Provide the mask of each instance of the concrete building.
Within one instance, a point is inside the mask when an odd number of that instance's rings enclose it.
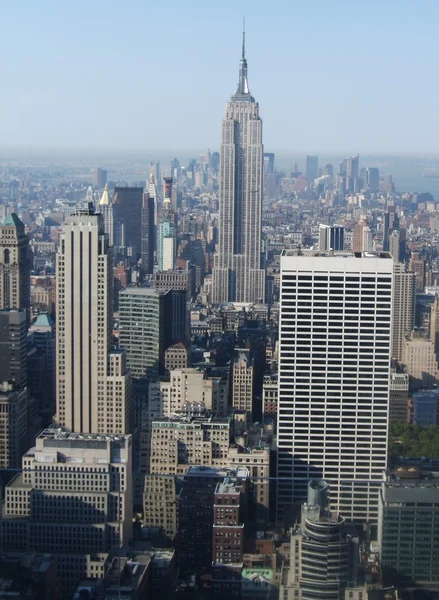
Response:
[[[406,371],[410,378],[410,384],[413,389],[423,387],[430,388],[437,384],[439,380],[439,368],[434,349],[434,343],[426,338],[423,334],[417,332],[408,337],[404,338],[403,342],[402,363],[405,367]]]
[[[407,423],[409,420],[409,408],[408,404],[409,396],[409,377],[407,373],[390,373],[390,380],[389,411],[389,421],[397,421]]]
[[[100,168],[96,168],[94,172],[94,186],[102,190],[107,183],[107,170]]]
[[[131,429],[131,378],[126,368],[124,352],[112,349],[112,254],[108,244],[108,238],[103,230],[102,215],[95,214],[90,207],[86,209],[77,209],[75,213],[67,218],[62,230],[56,263],[57,275],[56,385],[56,422],[70,431],[80,433],[129,433]]]
[[[0,469],[15,469],[20,468],[21,462],[21,458],[28,445],[28,441],[30,424],[30,406],[27,387],[15,388],[13,384],[6,381],[0,384]]]
[[[266,376],[264,377],[262,393],[263,419],[264,423],[274,423],[275,426],[277,422],[278,402],[278,386],[277,377]]]
[[[433,342],[436,356],[439,356],[439,294],[436,292],[434,301],[430,309],[430,338]]]
[[[174,370],[169,373],[169,381],[164,380],[154,383],[150,383],[150,397],[152,402],[159,402],[162,416],[169,417],[178,413],[202,413],[207,410],[214,413],[218,416],[226,416],[228,408],[228,379],[224,376],[216,375],[210,376],[205,371],[192,368]],[[156,399],[158,393],[160,397]]]
[[[185,291],[189,302],[195,292],[195,277],[193,267],[185,270],[181,269],[170,271],[154,273],[151,282],[152,287],[158,291],[164,290]]]
[[[12,382],[15,388],[19,388],[26,387],[27,383],[27,311],[23,310],[0,310],[0,382]]]
[[[256,521],[268,522],[270,517],[270,449],[268,446],[248,447],[243,447],[237,444],[231,444],[228,451],[227,462],[227,466],[231,469],[235,469],[246,468],[249,473],[249,484],[248,495],[250,502],[250,517]]]
[[[209,416],[201,417],[179,418],[163,418],[152,422],[150,465],[150,473],[161,474],[185,474],[190,466],[195,465],[223,468],[227,463],[231,434],[231,421],[227,418],[220,419]]]
[[[172,271],[175,269],[175,265],[177,252],[177,239],[175,222],[174,218],[167,217],[161,221],[158,226],[157,247],[157,253],[158,271]]]
[[[278,464],[278,520],[285,519],[290,506],[306,500],[308,480],[315,478],[324,478],[331,481],[331,509],[341,513],[347,520],[376,521],[378,505],[378,482],[387,463],[387,443],[390,353],[391,346],[393,261],[388,253],[351,255],[342,253],[326,256],[313,251],[284,251],[281,260],[281,292],[279,338]]]
[[[262,228],[261,221],[263,186],[262,182],[263,165],[262,122],[259,113],[259,106],[250,93],[247,76],[247,61],[245,55],[245,45],[243,40],[242,56],[240,62],[238,88],[227,104],[225,118],[222,124],[221,157],[219,179],[219,241],[213,271],[212,295],[214,303],[230,302],[263,302],[265,294],[265,271],[261,262],[261,244]]]
[[[232,404],[235,409],[243,411],[246,411],[248,420],[250,423],[252,420],[254,389],[254,384],[253,363],[249,357],[248,353],[241,352],[239,356],[233,363],[232,381],[233,391]]]
[[[145,476],[145,482],[143,498],[143,523],[145,527],[158,528],[164,533],[168,541],[172,543],[176,536],[178,523],[177,518],[177,499],[176,478],[166,475],[149,474]]]
[[[411,334],[414,327],[415,317],[415,277],[413,273],[406,272],[403,264],[399,263],[394,263],[394,274],[392,328],[392,359],[400,362],[402,361],[403,343],[405,337]]]
[[[425,269],[425,260],[419,252],[412,252],[412,254],[408,264],[408,271],[415,274],[415,287],[416,293],[423,293],[425,288],[425,278],[426,274]]]
[[[328,509],[328,482],[313,480],[309,483],[308,501],[302,507],[300,524],[292,530],[290,546],[290,565],[282,569],[282,582],[280,588],[280,598],[287,600],[303,599],[310,600],[339,600],[345,598],[344,589],[355,580],[355,572],[359,557],[358,543],[346,529],[344,518]]]
[[[171,371],[185,369],[190,367],[190,352],[188,348],[181,342],[177,342],[170,346],[165,350],[164,359],[165,371],[168,375]]]
[[[400,476],[406,474],[402,468],[397,470],[394,477],[389,477],[382,485],[379,498],[378,542],[380,549],[380,556],[383,569],[410,585],[425,586],[432,584],[437,587],[439,580],[439,563],[437,559],[437,549],[439,541],[439,480],[435,477],[427,480],[413,477],[406,481]],[[410,475],[416,475],[416,468]]]
[[[29,311],[30,305],[30,263],[28,251],[29,240],[26,234],[24,225],[15,213],[11,213],[3,222],[0,226],[0,309],[23,309],[27,311],[27,324],[29,327],[30,319]]]
[[[48,313],[41,313],[29,329],[30,339],[30,343],[44,354],[45,368],[47,381],[52,394],[52,401],[55,397],[55,383],[56,361],[55,351],[56,347],[56,341],[55,337],[56,329],[55,323]]]
[[[213,507],[212,556],[212,585],[213,597],[229,597],[240,596],[241,590],[241,574],[243,566],[244,544],[244,530],[246,521],[248,517],[246,495],[248,480],[245,469],[241,469],[239,476],[227,476],[222,482],[217,484],[214,494]]]
[[[172,309],[172,291],[160,291],[150,288],[143,288],[127,287],[119,292],[119,346],[125,350],[127,359],[127,366],[134,378],[156,380],[164,371],[164,356],[165,350],[172,341],[172,324],[174,317]]]
[[[82,434],[70,433],[62,429],[47,429],[36,439],[36,446],[23,455],[22,471],[6,486],[1,523],[3,548],[13,551],[29,551],[50,553],[56,557],[63,598],[70,597],[78,582],[85,577],[95,578],[104,575],[104,561],[112,547],[130,543],[132,536],[132,487],[131,436]]]

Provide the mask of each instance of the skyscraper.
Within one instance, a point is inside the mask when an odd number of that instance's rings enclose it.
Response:
[[[344,250],[344,225],[335,225],[331,226],[322,224],[319,227],[319,250],[322,252],[327,252],[331,250],[337,251]]]
[[[278,445],[278,518],[283,518],[289,505],[306,500],[308,479],[323,477],[331,482],[331,507],[349,520],[377,520],[378,486],[387,462],[387,434],[388,420],[393,262],[389,254],[373,255],[345,255],[323,256],[314,251],[306,252],[284,251],[281,260],[281,288],[279,368]]]
[[[262,121],[259,115],[259,106],[249,91],[247,75],[247,61],[245,55],[245,35],[244,33],[237,89],[227,104],[225,117],[222,124],[221,159],[220,163],[219,186],[220,222],[218,251],[215,257],[215,265],[213,271],[213,303],[263,301],[265,294],[265,273],[261,263],[261,228],[263,155],[262,134]]]
[[[318,176],[318,156],[311,156],[307,155],[306,158],[306,178],[308,182],[313,183],[314,181]]]
[[[111,351],[112,331],[112,301],[113,297],[112,254],[108,244],[108,239],[103,230],[102,216],[90,209],[79,209],[67,219],[63,227],[56,261],[57,279],[56,383],[57,422],[69,431],[88,433],[129,433],[131,429],[131,380],[125,366],[125,353],[119,350]]]
[[[107,170],[100,168],[96,168],[94,174],[94,186],[98,188],[102,190],[107,183]]]
[[[403,264],[395,262],[394,267],[393,308],[392,333],[392,359],[401,362],[403,353],[403,342],[405,337],[411,334],[414,327],[415,317],[415,274],[410,272],[406,272]]]
[[[113,247],[115,242],[114,229],[114,218],[113,203],[109,193],[108,186],[106,183],[105,187],[100,200],[98,207],[98,212],[103,215],[104,229],[105,232],[108,236],[109,245]]]
[[[117,233],[115,241],[116,246],[126,249],[127,255],[132,257],[132,262],[135,263],[140,258],[141,248],[141,216],[143,201],[143,187],[115,187],[114,192],[115,224]]]
[[[143,194],[143,201],[141,219],[141,260],[143,273],[152,274],[154,269],[155,239],[155,205],[156,199],[148,191]]]
[[[6,217],[5,221],[0,226],[0,309],[25,309],[27,312],[27,322],[29,326],[30,289],[30,265],[28,255],[28,239],[25,233],[24,225],[14,212]]]

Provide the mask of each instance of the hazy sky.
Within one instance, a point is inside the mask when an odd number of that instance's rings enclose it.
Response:
[[[0,92],[0,146],[138,149],[185,149],[218,148],[225,103],[236,86],[241,40],[242,16],[246,18],[250,89],[260,104],[266,151],[307,152],[439,153],[439,121],[438,0],[95,0],[0,0],[0,54],[2,58]]]

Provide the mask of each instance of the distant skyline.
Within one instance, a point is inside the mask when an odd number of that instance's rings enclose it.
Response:
[[[331,1],[315,0],[311,5],[303,0],[268,3],[259,0],[209,3],[200,1],[156,3],[132,0],[126,3],[98,0],[61,3],[54,0],[24,1],[3,3],[0,14],[4,23],[0,51],[6,58],[2,67],[3,92],[0,98],[0,147],[27,148],[101,149],[138,152],[163,151],[170,148],[187,152],[206,147],[219,148],[221,125],[226,103],[236,88],[243,16],[246,20],[250,89],[260,104],[266,150],[286,154],[373,154],[439,155],[438,89],[435,39],[439,5],[433,0],[387,0]]]

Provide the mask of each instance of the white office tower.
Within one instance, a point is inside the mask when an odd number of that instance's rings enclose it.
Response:
[[[262,183],[263,167],[262,123],[259,113],[259,106],[250,93],[247,76],[247,61],[245,55],[245,45],[243,39],[242,56],[240,63],[239,77],[237,90],[228,103],[226,109],[226,114],[222,124],[222,136],[220,158],[219,187],[219,242],[213,272],[213,302],[263,302],[265,295],[265,272],[261,264],[261,239],[262,229],[261,220],[263,187]]]
[[[108,235],[109,245],[114,247],[114,231],[115,233],[114,218],[113,203],[109,193],[108,184],[106,184],[100,200],[96,211],[103,215],[104,227],[104,232]]]
[[[57,273],[56,290],[57,306],[56,357],[56,422],[71,432],[96,433],[131,433],[131,378],[126,368],[124,351],[111,349],[112,335],[112,304],[113,294],[112,255],[108,243],[108,236],[104,233],[102,215],[94,213],[92,208],[76,210],[75,214],[68,217],[63,227],[56,261]]]
[[[378,486],[387,462],[387,447],[392,306],[393,261],[389,253],[375,254],[368,253],[323,255],[317,252],[284,251],[281,260],[281,291],[279,351],[278,464],[278,519],[287,518],[289,508],[306,500],[308,480],[325,478],[331,484],[331,509],[341,513],[348,520],[377,521]]]
[[[22,470],[5,488],[5,499],[1,527],[3,549],[16,552],[40,552],[52,554],[56,557],[62,598],[71,598],[73,591],[81,579],[102,577],[104,573],[104,560],[112,549],[120,545],[128,545],[132,538],[132,461],[131,436],[73,434],[61,429],[50,428],[42,432],[36,441],[36,446],[23,455]]]

